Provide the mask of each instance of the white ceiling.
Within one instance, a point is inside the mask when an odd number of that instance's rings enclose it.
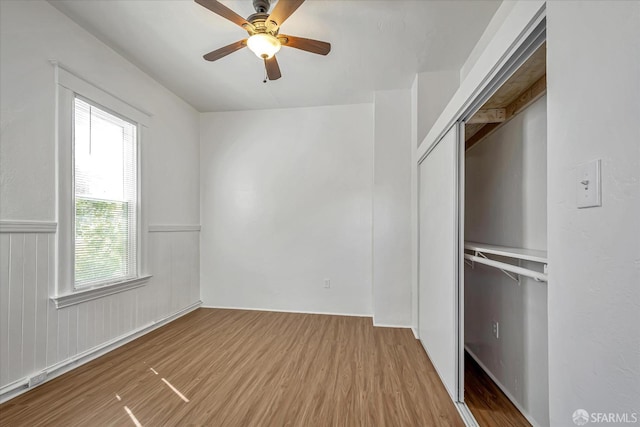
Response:
[[[190,0],[50,0],[53,5],[202,112],[344,104],[372,102],[374,90],[409,88],[416,72],[459,69],[501,2],[497,0],[434,1],[426,0],[307,0],[282,26],[281,33],[327,41],[332,44],[332,52],[326,57],[284,47],[277,56],[283,75],[281,79],[263,84],[264,68],[261,61],[247,48],[214,62],[205,61],[201,56],[210,51],[246,37],[246,31]],[[244,18],[254,12],[251,0],[222,1]]]

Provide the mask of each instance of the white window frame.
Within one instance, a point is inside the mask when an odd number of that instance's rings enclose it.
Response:
[[[52,61],[55,76],[56,110],[57,188],[57,218],[58,222],[56,260],[56,284],[54,293],[51,297],[58,309],[143,286],[151,277],[147,270],[147,233],[148,225],[144,206],[145,190],[143,167],[143,149],[146,131],[150,122],[150,115],[81,78],[62,67],[59,63]],[[137,200],[136,267],[137,271],[134,277],[125,280],[92,286],[85,286],[76,287],[74,275],[75,265],[74,205],[73,134],[74,103],[76,95],[97,106],[121,116],[137,125]]]

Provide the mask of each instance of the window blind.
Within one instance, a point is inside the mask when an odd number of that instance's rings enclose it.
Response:
[[[90,286],[120,281],[136,276],[137,204],[137,125],[76,96],[74,107],[74,179],[75,211],[74,225],[75,243],[75,287]]]

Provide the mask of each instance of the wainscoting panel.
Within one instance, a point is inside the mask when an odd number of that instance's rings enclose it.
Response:
[[[8,255],[10,252],[10,238],[8,234],[0,234],[0,384],[6,384],[8,381],[8,356],[9,352],[8,339],[8,322],[9,300],[9,282],[10,284],[9,273],[10,258]]]
[[[0,398],[17,388],[25,386],[31,376],[73,362],[76,358],[102,346],[169,317],[199,301],[199,226],[172,227],[166,231],[162,226],[156,226],[149,234],[149,271],[153,276],[145,286],[58,309],[50,298],[55,289],[55,227],[31,225],[9,226],[4,222],[0,230]]]

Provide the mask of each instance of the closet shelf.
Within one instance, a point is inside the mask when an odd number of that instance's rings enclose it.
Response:
[[[465,253],[464,258],[470,261],[479,263],[499,269],[513,279],[519,282],[518,278],[513,276],[509,273],[530,277],[538,281],[547,282],[547,252],[545,251],[485,244],[481,243],[466,241],[464,246],[465,250],[474,252],[474,254]],[[507,263],[487,258],[486,254],[512,258],[522,261],[530,261],[544,264],[544,273]]]
[[[542,263],[547,263],[547,252],[545,251],[511,247],[492,245],[469,241],[465,241],[465,249],[484,253],[530,261]]]

